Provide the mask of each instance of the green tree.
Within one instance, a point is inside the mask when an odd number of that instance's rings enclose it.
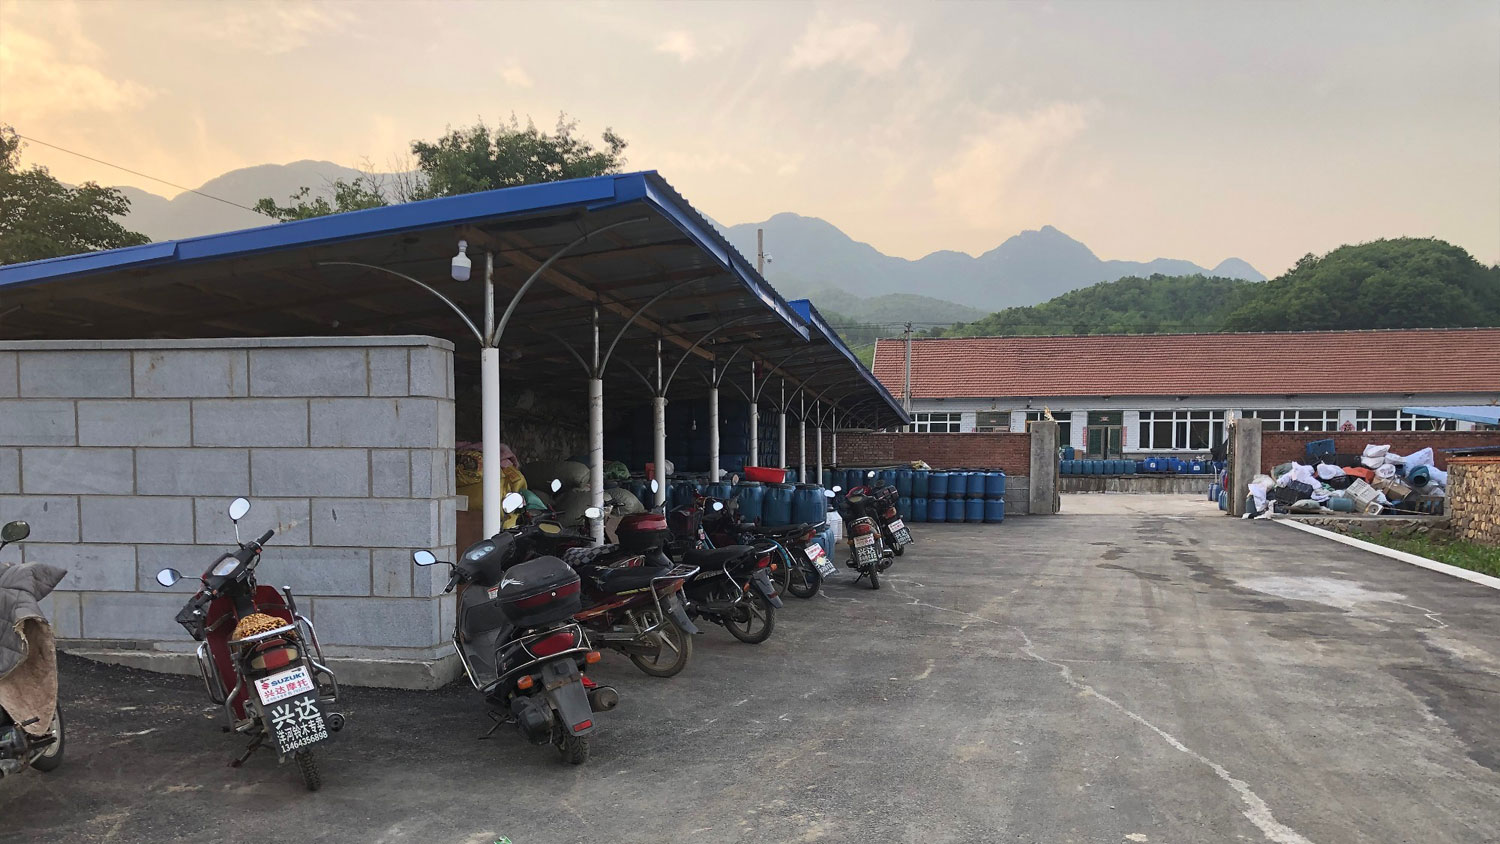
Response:
[[[621,172],[627,142],[609,128],[604,131],[600,148],[577,135],[577,122],[562,114],[551,134],[540,130],[529,120],[523,126],[515,116],[492,127],[482,122],[460,129],[451,129],[434,141],[416,140],[410,145],[416,168],[415,178],[388,181],[370,172],[351,181],[335,180],[331,187],[332,197],[311,197],[311,189],[303,186],[284,206],[269,198],[259,199],[254,209],[285,222],[415,200]]]
[[[77,187],[66,186],[53,177],[46,168],[36,165],[23,170],[20,164],[21,140],[12,127],[0,125],[0,264],[10,264],[93,251],[149,243],[149,238],[126,228],[114,219],[128,212],[130,201],[118,190],[87,182]]]

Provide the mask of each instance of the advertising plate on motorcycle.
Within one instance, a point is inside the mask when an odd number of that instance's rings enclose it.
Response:
[[[903,525],[898,529],[893,529],[893,536],[895,540],[899,545],[904,546],[911,544],[912,540],[910,530]],[[899,521],[894,524],[900,525]]]
[[[329,732],[314,690],[281,700],[266,707],[266,718],[269,722],[269,728],[275,737],[279,755],[287,755],[329,738]]]
[[[806,547],[805,552],[818,571],[825,577],[835,574],[837,570],[827,556],[820,544],[814,543]]]
[[[873,534],[859,535],[854,537],[853,541],[856,548],[861,548],[875,545],[875,538]]]
[[[306,667],[298,666],[288,670],[256,680],[256,691],[262,703],[268,705],[307,692],[316,692],[315,686]]]
[[[889,529],[894,533],[898,532],[906,528],[903,521],[900,518],[892,520],[889,524]]]

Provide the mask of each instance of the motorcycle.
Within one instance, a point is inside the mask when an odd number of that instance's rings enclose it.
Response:
[[[887,546],[891,548],[895,556],[903,556],[905,546],[913,542],[910,529],[904,522],[899,511],[900,497],[896,487],[889,485],[870,488],[869,494],[873,500],[872,511],[881,530],[882,536]],[[868,477],[874,477],[875,473],[870,471]]]
[[[0,566],[0,778],[31,769],[48,773],[61,765],[65,746],[64,721],[58,701],[57,664],[53,631],[37,605],[67,573],[64,569],[38,563]],[[13,521],[0,528],[0,549],[26,538],[31,530],[25,521]]]
[[[846,527],[850,557],[846,564],[860,573],[855,581],[868,576],[872,590],[879,590],[879,575],[894,563],[894,554],[886,542],[883,531],[878,524],[874,511],[874,501],[863,487],[854,487],[839,500],[838,507]],[[836,486],[831,490],[825,491],[825,495],[831,498],[842,489]]]
[[[583,672],[601,659],[581,625],[574,617],[581,609],[580,575],[554,555],[527,556],[522,532],[535,528],[516,528],[474,544],[454,563],[439,560],[428,550],[414,552],[413,561],[416,566],[448,565],[452,572],[445,594],[461,587],[457,616],[452,638],[470,683],[483,694],[495,724],[482,738],[487,738],[504,724],[513,723],[524,738],[534,745],[553,744],[567,764],[579,765],[589,758],[594,713],[614,710],[620,697],[613,687],[594,684]]]
[[[742,544],[771,550],[778,561],[772,568],[772,580],[779,594],[788,593],[802,599],[811,599],[820,591],[823,579],[838,572],[817,539],[826,523],[812,525],[804,523],[783,526],[769,527],[740,521],[737,514],[738,502],[733,499],[727,502],[707,498],[709,512],[704,515],[705,538],[715,547],[733,544]]]
[[[642,547],[652,546],[645,553],[662,564],[670,563],[669,553],[699,570],[684,588],[688,615],[721,625],[740,641],[757,645],[769,638],[775,628],[775,611],[783,605],[770,579],[771,551],[767,548],[740,544],[716,548],[706,538],[702,523],[702,510],[695,504],[673,510],[668,541],[664,542],[649,515],[660,519],[660,514],[641,514],[649,518],[629,517],[616,530],[623,543],[629,539]],[[643,523],[653,525],[650,535],[636,538]]]
[[[325,710],[338,699],[338,684],[334,674],[326,665],[313,624],[299,612],[289,586],[280,591],[256,583],[255,572],[265,544],[275,535],[274,529],[249,542],[240,541],[238,523],[252,509],[249,500],[236,498],[227,512],[234,525],[237,550],[220,555],[200,577],[201,587],[187,602],[175,618],[199,644],[196,653],[197,663],[210,700],[223,707],[228,724],[224,729],[251,739],[244,753],[229,764],[237,768],[266,743],[275,747],[280,764],[292,757],[307,789],[316,792],[322,784],[313,748],[344,728],[344,715]],[[171,587],[184,578],[176,569],[159,570],[156,580],[164,587]]]

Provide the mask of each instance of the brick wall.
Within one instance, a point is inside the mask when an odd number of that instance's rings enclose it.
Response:
[[[997,469],[1016,475],[1026,475],[1029,471],[1030,433],[962,433],[958,434],[868,433],[841,432],[838,436],[838,456],[840,464],[848,466],[896,464],[922,460],[937,469],[954,468]],[[832,459],[831,435],[825,433],[824,459]]]
[[[1334,438],[1338,453],[1361,454],[1367,444],[1389,444],[1394,453],[1405,455],[1429,446],[1434,449],[1436,466],[1447,469],[1447,456],[1441,449],[1486,446],[1500,446],[1500,431],[1367,432],[1277,432],[1265,431],[1262,436],[1262,472],[1284,462],[1305,460],[1306,443],[1316,440]]]
[[[1454,457],[1449,466],[1449,509],[1455,534],[1468,541],[1500,547],[1500,457]]]
[[[0,522],[24,518],[33,528],[29,540],[1,551],[7,561],[52,562],[70,571],[46,603],[59,635],[70,647],[180,652],[193,644],[173,618],[207,565],[233,544],[233,528],[225,513],[230,499],[247,496],[254,507],[240,527],[245,539],[275,527],[257,574],[262,585],[291,586],[331,658],[445,660],[453,602],[439,600],[447,571],[413,568],[409,553],[424,546],[451,555],[456,533],[453,491],[454,404],[451,343],[424,337],[161,341],[48,341],[0,343]],[[189,577],[169,591],[156,584],[155,572],[170,565]]]

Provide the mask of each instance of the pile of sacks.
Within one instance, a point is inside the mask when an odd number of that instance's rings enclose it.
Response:
[[[1316,464],[1288,463],[1275,467],[1271,475],[1257,475],[1248,486],[1249,499],[1247,517],[1266,516],[1276,513],[1352,513],[1370,515],[1385,513],[1442,513],[1442,501],[1446,495],[1447,473],[1434,465],[1433,450],[1429,447],[1405,456],[1392,453],[1389,445],[1366,445],[1362,455],[1321,455]]]

